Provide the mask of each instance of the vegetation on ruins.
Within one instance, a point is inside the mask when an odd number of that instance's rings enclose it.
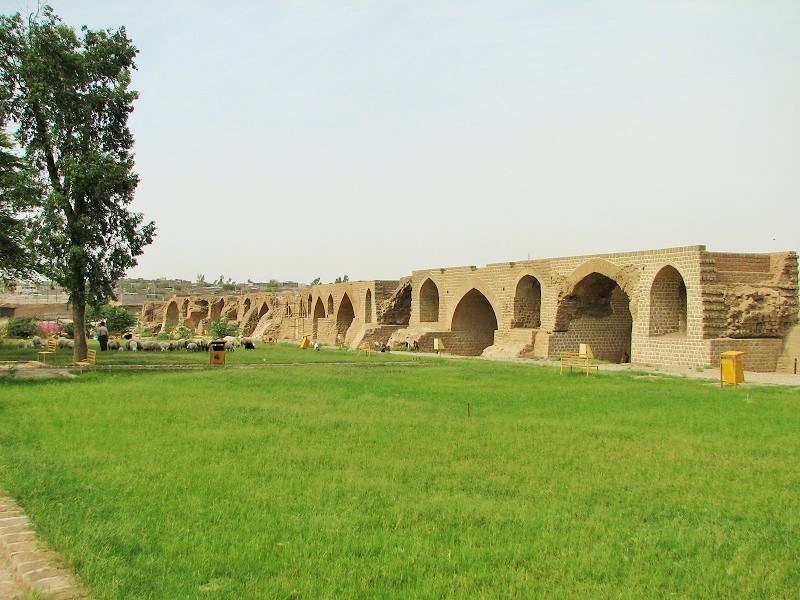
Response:
[[[238,336],[239,328],[238,324],[225,318],[218,317],[212,320],[211,320],[208,326],[208,330],[211,336],[217,339],[220,339],[226,336]]]
[[[114,297],[114,286],[154,237],[154,223],[143,224],[143,215],[128,210],[139,179],[133,171],[133,137],[126,123],[137,93],[129,87],[137,51],[121,26],[117,31],[81,29],[80,34],[62,22],[47,5],[36,13],[25,18],[18,14],[0,17],[0,95],[0,125],[14,130],[14,138],[42,190],[40,203],[33,216],[34,227],[30,242],[37,257],[37,271],[62,286],[69,294],[75,326],[74,359],[83,359],[87,349],[85,331],[86,306],[101,306]]]
[[[548,367],[475,361],[400,358],[332,350],[305,353],[293,345],[259,346],[259,350],[229,354],[228,361],[329,362],[346,357],[364,364],[275,366],[260,368],[154,372],[102,371],[71,380],[0,383],[0,479],[30,516],[42,538],[72,564],[92,597],[192,598],[297,597],[794,597],[798,585],[800,450],[795,438],[800,424],[796,390],[778,387],[725,389],[703,382],[629,373],[602,373],[600,377],[562,376]],[[125,357],[161,362],[174,354],[113,352],[102,361]],[[208,362],[207,354],[186,354],[187,360]]]

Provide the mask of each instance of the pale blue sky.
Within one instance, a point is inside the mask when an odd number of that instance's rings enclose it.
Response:
[[[421,268],[706,243],[713,250],[756,252],[800,248],[800,2],[702,2],[249,2],[77,1],[52,3],[69,24],[96,27],[126,26],[140,52],[134,84],[141,94],[132,121],[141,181],[135,206],[158,224],[158,236],[131,276],[231,276],[238,280],[333,278],[347,272],[352,279],[395,278]],[[28,3],[2,1],[3,12],[12,12]]]

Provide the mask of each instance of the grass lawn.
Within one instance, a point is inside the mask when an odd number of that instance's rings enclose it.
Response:
[[[255,350],[246,350],[240,348],[233,352],[227,352],[226,359],[228,364],[286,363],[355,362],[383,362],[395,360],[408,361],[414,358],[412,353],[395,354],[375,352],[368,354],[362,354],[342,348],[324,346],[318,351],[310,350],[301,350],[298,345],[285,343],[268,345],[258,342]],[[98,351],[97,362],[99,366],[128,365],[178,365],[209,364],[209,352],[166,351],[132,352],[124,350],[101,352],[97,340],[89,340],[89,347]],[[0,349],[0,361],[29,361],[37,359],[37,353],[43,348],[19,348],[17,344],[18,340],[5,340]],[[56,354],[55,365],[67,366],[71,364],[73,359],[73,349],[59,349]],[[48,358],[48,364],[53,362]]]
[[[137,372],[101,371],[70,380],[0,382],[0,482],[28,512],[45,540],[70,560],[91,594],[98,598],[547,597],[798,597],[800,582],[800,390],[785,388],[719,388],[710,383],[669,378],[639,378],[629,373],[601,373],[600,377],[564,376],[547,367],[472,361],[425,359],[412,364],[286,366],[263,369]]]

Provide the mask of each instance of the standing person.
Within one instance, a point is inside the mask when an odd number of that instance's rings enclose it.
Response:
[[[98,328],[98,340],[100,345],[101,351],[106,351],[107,349],[109,333],[105,322],[101,321]]]

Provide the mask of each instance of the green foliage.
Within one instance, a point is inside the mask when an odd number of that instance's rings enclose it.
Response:
[[[319,285],[321,281],[321,279],[320,277],[316,277],[315,279],[310,282],[311,287],[312,286]]]
[[[271,292],[272,291],[281,291],[282,287],[280,282],[274,279],[270,279],[268,283],[265,286],[265,291]]]
[[[335,279],[334,283],[344,283],[349,281],[349,277],[346,273],[344,276],[338,277]]]
[[[13,129],[14,139],[42,187],[42,201],[33,216],[31,243],[37,257],[37,270],[69,292],[74,318],[83,323],[85,305],[102,305],[114,297],[114,286],[127,270],[137,264],[137,258],[154,237],[154,223],[143,224],[143,215],[128,210],[139,179],[134,172],[133,137],[126,123],[138,93],[129,88],[136,52],[123,27],[116,30],[76,30],[62,22],[47,5],[36,14],[24,19],[20,14],[0,16],[0,87],[3,101],[0,105],[0,127]],[[76,338],[75,355],[85,354],[85,338]]]
[[[204,286],[207,285],[207,282],[204,274],[198,274],[195,281],[196,285],[200,286]]]
[[[10,338],[28,338],[39,334],[39,328],[38,326],[39,318],[33,317],[11,317],[6,324],[6,336]]]
[[[193,330],[189,328],[184,325],[179,325],[173,330],[172,335],[172,339],[187,339],[191,338],[196,334]]]
[[[135,315],[123,307],[118,305],[105,305],[98,309],[91,307],[87,308],[86,316],[87,322],[96,322],[105,321],[107,329],[111,332],[124,333],[133,327],[137,321]]]
[[[68,322],[63,325],[64,335],[68,338],[74,338],[74,326],[73,322]]]
[[[211,336],[217,339],[220,339],[226,336],[237,336],[239,328],[235,322],[227,320],[228,319],[218,317],[212,320],[209,324],[208,329]]]
[[[29,232],[29,220],[26,215],[38,202],[38,189],[34,182],[31,171],[21,159],[9,150],[14,146],[6,133],[0,131],[0,283],[8,285],[15,279],[29,274],[33,267],[33,259],[29,249],[26,245],[26,238]]]

